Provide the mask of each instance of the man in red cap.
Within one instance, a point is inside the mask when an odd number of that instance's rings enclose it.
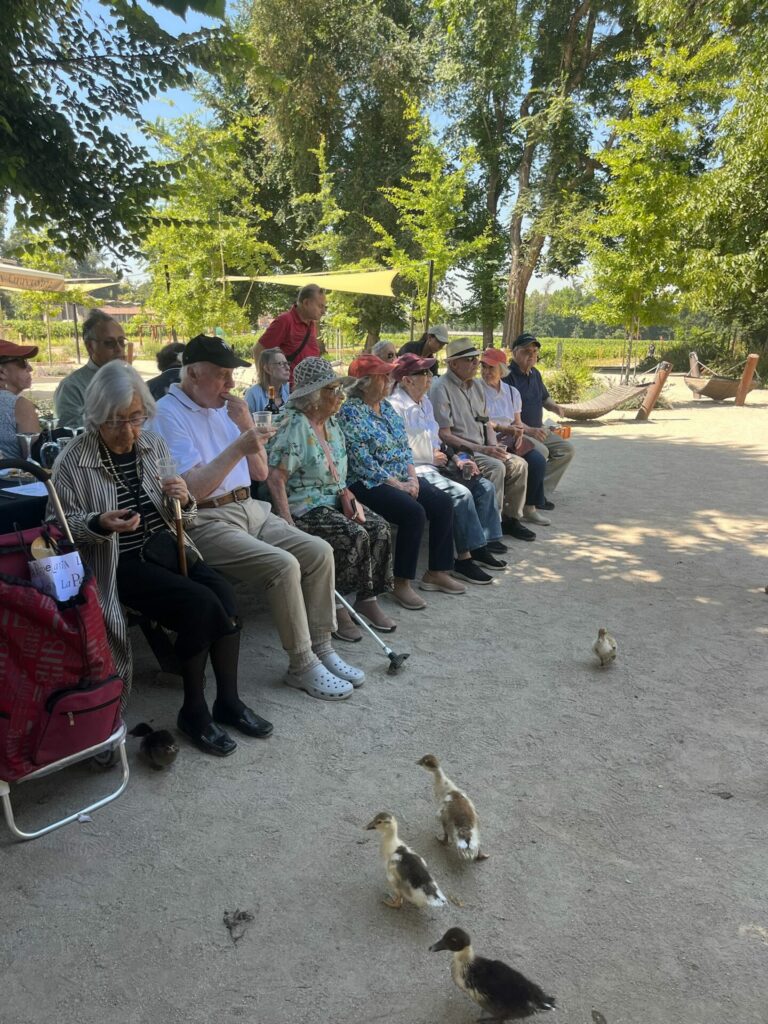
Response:
[[[325,291],[317,284],[307,284],[299,290],[296,302],[291,308],[274,319],[254,347],[253,352],[254,361],[257,365],[262,351],[273,348],[279,348],[287,358],[291,369],[290,384],[292,388],[294,369],[304,358],[321,356],[317,338],[317,323],[326,312],[326,302]]]

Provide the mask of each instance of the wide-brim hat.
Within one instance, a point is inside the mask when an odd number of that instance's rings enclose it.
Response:
[[[395,364],[392,362],[388,362],[370,354],[364,354],[354,359],[350,365],[348,371],[351,377],[357,379],[372,375],[387,375],[391,373]]]
[[[431,369],[435,364],[437,360],[433,357],[420,357],[414,353],[406,353],[398,358],[393,367],[392,376],[396,381],[400,381],[403,377],[420,373],[427,369]]]
[[[308,357],[300,362],[294,371],[294,386],[287,402],[306,396],[331,384],[345,384],[350,382],[352,378],[338,375],[328,361],[320,357]]]
[[[19,345],[0,338],[0,359],[22,359],[31,358],[37,355],[39,350],[37,346],[25,345]]]
[[[475,355],[479,357],[480,353],[470,338],[464,337],[455,339],[448,344],[446,351],[446,359],[449,361],[453,359]]]
[[[217,336],[210,336],[201,334],[192,338],[186,345],[182,354],[182,365],[186,366],[198,362],[208,362],[224,368],[251,367],[250,363],[240,358],[224,339]]]
[[[529,332],[523,332],[515,339],[512,345],[512,350],[533,344],[540,349],[541,345],[536,336]]]
[[[437,325],[433,325],[428,328],[427,334],[436,338],[442,345],[447,345],[449,338],[448,329],[447,325],[441,324]]]
[[[487,348],[482,353],[480,357],[480,362],[485,365],[494,366],[506,367],[507,363],[507,358],[505,353],[502,349],[492,348]]]

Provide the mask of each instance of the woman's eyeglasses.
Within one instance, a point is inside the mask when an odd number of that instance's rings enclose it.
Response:
[[[120,429],[126,426],[133,428],[141,428],[147,421],[148,417],[143,414],[137,414],[126,419],[117,419],[106,421],[103,425],[112,429]]]
[[[20,358],[7,358],[3,359],[0,359],[0,367],[6,365],[15,365],[25,370],[30,370],[34,369],[27,359]]]
[[[331,385],[323,387],[322,390],[330,394],[336,396],[342,391],[342,387],[341,383],[336,385]]]

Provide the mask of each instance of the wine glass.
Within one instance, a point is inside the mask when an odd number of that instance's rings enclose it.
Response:
[[[24,460],[39,464],[31,458],[31,448],[40,436],[40,432],[20,432],[15,434]]]

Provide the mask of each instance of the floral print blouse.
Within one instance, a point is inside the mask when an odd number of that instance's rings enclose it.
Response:
[[[380,415],[360,399],[352,397],[345,402],[338,415],[346,443],[349,463],[348,479],[349,483],[361,482],[366,488],[373,488],[386,482],[390,476],[405,482],[409,477],[408,468],[413,461],[408,439],[402,419],[387,400],[380,401]]]
[[[344,436],[335,417],[327,419],[325,426],[332,457],[339,475],[339,483],[336,483],[329,468],[324,450],[305,415],[288,404],[281,411],[280,417],[276,422],[278,431],[268,444],[268,459],[270,467],[281,467],[288,475],[286,488],[291,515],[297,517],[318,506],[337,507],[339,488],[346,486],[347,458]]]

